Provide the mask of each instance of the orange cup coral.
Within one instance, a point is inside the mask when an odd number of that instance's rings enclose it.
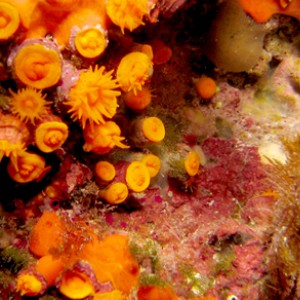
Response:
[[[135,92],[132,90],[125,94],[124,98],[124,102],[126,106],[133,110],[142,110],[146,108],[151,102],[152,95],[148,87],[143,86],[141,90],[138,90]]]
[[[51,87],[57,84],[61,76],[62,70],[61,59],[59,54],[56,49],[47,47],[47,46],[42,44],[34,43],[34,44],[22,46],[14,58],[13,63],[14,70],[17,77],[21,82],[31,87],[38,89],[43,89]]]
[[[165,128],[163,123],[159,118],[155,117],[148,117],[142,120],[142,130],[145,137],[151,142],[160,142],[164,139],[165,135]]]
[[[114,165],[107,161],[98,161],[95,166],[94,171],[97,183],[100,185],[106,184],[113,180],[115,178],[116,174],[116,170],[114,166]]]
[[[0,5],[0,41],[4,41],[10,39],[17,31],[20,25],[20,17],[17,8],[10,4],[5,2],[1,2]]]
[[[190,176],[194,176],[198,173],[201,162],[201,158],[197,152],[195,151],[191,151],[187,156],[184,161],[184,166],[186,171]]]
[[[121,88],[124,92],[128,92],[132,90],[135,94],[139,90],[141,90],[143,86],[146,82],[152,75],[153,71],[153,64],[151,60],[147,54],[141,52],[135,51],[137,52],[132,52],[124,56],[121,60],[117,69],[117,79],[119,83]]]
[[[108,0],[106,6],[106,10],[109,17],[113,23],[121,28],[123,34],[125,27],[131,31],[144,24],[143,20],[143,16],[149,12],[148,4],[148,0],[141,0],[137,1],[133,0],[124,0],[120,1],[116,0]]]
[[[15,157],[24,150],[27,143],[29,139],[29,131],[25,124],[20,120],[16,117],[11,115],[5,115],[0,112],[0,162],[4,156],[11,157]]]
[[[42,275],[39,274],[31,270],[24,270],[17,276],[16,283],[16,291],[20,293],[22,297],[23,296],[37,296],[43,293],[46,289],[46,284],[45,280]]]
[[[145,164],[148,169],[150,177],[152,178],[156,176],[159,172],[161,167],[161,161],[159,157],[153,154],[146,154],[148,155],[144,155],[141,161],[141,162]]]
[[[41,119],[43,114],[46,112],[46,109],[50,102],[46,101],[44,95],[39,91],[33,88],[28,87],[20,90],[16,93],[10,90],[11,96],[12,94],[11,101],[11,109],[12,113],[17,115],[21,120],[25,122],[30,122],[35,125],[35,121]]]
[[[79,79],[75,86],[71,88],[67,99],[64,103],[65,105],[70,106],[69,112],[74,120],[80,120],[82,126],[84,129],[88,121],[91,123],[105,123],[105,118],[112,118],[115,114],[118,106],[117,102],[117,98],[120,94],[120,92],[114,89],[119,88],[115,80],[112,79],[112,71],[104,74],[105,68],[96,66],[94,70],[92,68],[81,72]]]
[[[59,291],[65,296],[70,299],[82,299],[87,297],[90,295],[94,294],[95,290],[93,285],[89,277],[85,273],[75,269],[75,270],[69,269],[71,270],[67,270],[63,273],[59,283]]]
[[[88,124],[84,130],[84,135],[85,143],[83,147],[84,151],[89,152],[91,151],[98,154],[105,154],[112,150],[116,146],[122,149],[130,148],[121,142],[126,138],[119,136],[121,135],[121,131],[119,127],[114,121],[109,121],[103,124],[97,124],[92,126]]]
[[[291,16],[296,18],[300,21],[300,8],[299,1],[295,0],[286,1],[270,0],[261,1],[259,0],[239,0],[240,3],[244,10],[257,22],[261,23],[266,22],[275,14],[282,14]]]
[[[36,180],[40,180],[47,172],[50,168],[45,167],[45,162],[44,158],[37,154],[29,153],[24,151],[15,158],[16,159],[11,159],[7,167],[7,171],[10,177],[15,181],[21,183],[25,183],[30,182]]]
[[[78,31],[75,37],[75,46],[80,55],[86,58],[95,59],[93,58],[97,58],[103,53],[107,46],[108,42],[107,38],[107,34],[101,26],[96,26],[94,27],[89,27],[85,29]]]
[[[132,191],[137,192],[142,192],[148,188],[150,184],[150,175],[148,169],[144,163],[137,161],[132,161],[134,162],[130,163],[126,170],[126,172],[125,179],[128,186]]]
[[[127,199],[128,195],[128,190],[127,185],[121,182],[115,182],[111,184],[106,188],[104,189],[99,192],[99,197],[100,197],[107,201],[108,203],[113,204],[119,204],[123,202]]]
[[[52,152],[61,147],[66,140],[68,136],[68,127],[64,122],[60,121],[45,121],[47,122],[43,122],[36,127],[35,132],[35,142],[38,148],[42,151],[46,153]]]
[[[204,76],[200,77],[196,83],[196,89],[200,97],[206,100],[211,98],[216,94],[217,88],[216,82],[211,78],[209,77]]]

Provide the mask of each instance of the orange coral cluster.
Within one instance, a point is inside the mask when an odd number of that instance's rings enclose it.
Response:
[[[0,25],[0,41],[5,40],[13,36],[18,29],[20,24],[25,28],[25,38],[42,38],[51,33],[61,48],[74,42],[77,50],[83,57],[92,58],[98,57],[105,49],[107,45],[106,32],[112,22],[119,27],[124,34],[125,28],[131,31],[144,24],[143,18],[147,15],[154,6],[156,1],[141,0],[143,1],[126,0],[121,2],[114,0],[107,1],[101,0],[94,1],[90,0],[66,0],[62,1],[42,0],[27,0],[23,1],[11,0],[6,0],[0,7],[0,17],[2,14],[2,21]]]
[[[34,271],[46,281],[48,287],[57,285],[61,293],[71,299],[81,299],[91,295],[100,295],[108,292],[107,297],[112,293],[116,293],[116,295],[128,295],[138,282],[139,271],[139,267],[130,252],[128,244],[129,240],[127,236],[118,234],[109,235],[103,238],[98,237],[89,227],[80,221],[71,221],[70,217],[66,216],[62,216],[55,212],[45,211],[32,230],[29,246],[30,250],[39,258],[37,264],[33,267]],[[25,278],[26,270],[23,270],[17,280],[18,291],[22,294],[28,296],[32,295],[37,288],[36,278],[29,277]],[[20,284],[26,280],[27,284]],[[28,269],[28,274],[30,273],[32,269]]]
[[[241,5],[246,12],[251,15],[256,22],[262,23],[268,21],[273,15],[277,14],[281,14],[288,15],[300,20],[300,2],[296,0],[287,1],[273,0],[263,0],[265,1],[257,0],[239,0]]]

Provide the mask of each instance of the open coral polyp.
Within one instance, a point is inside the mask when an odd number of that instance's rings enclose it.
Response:
[[[110,18],[114,24],[120,27],[123,34],[125,27],[131,31],[144,24],[143,20],[143,16],[149,12],[148,4],[148,0],[142,0],[138,1],[132,0],[125,0],[121,1],[115,0],[108,0],[106,7],[107,13]]]
[[[117,70],[117,78],[121,88],[125,92],[130,92],[131,90],[135,93],[143,88],[142,87],[146,82],[152,75],[153,71],[153,64],[151,60],[147,54],[141,52],[135,51],[124,56],[121,60]]]
[[[112,118],[115,114],[118,106],[117,102],[117,98],[121,93],[115,89],[118,87],[116,80],[112,79],[112,71],[105,73],[105,68],[96,66],[94,70],[92,68],[81,72],[79,79],[75,86],[71,88],[67,100],[63,103],[71,108],[68,111],[74,120],[80,120],[82,127],[85,128],[87,122],[96,124],[105,123],[105,118]]]
[[[112,150],[116,146],[122,149],[130,148],[121,142],[126,138],[121,137],[121,131],[119,127],[116,123],[112,121],[105,122],[107,123],[91,126],[92,125],[87,125],[84,130],[84,135],[85,143],[83,149],[87,152],[91,151],[98,154],[105,154]]]
[[[30,121],[33,125],[36,120],[40,119],[45,112],[47,107],[51,103],[45,100],[45,96],[39,91],[33,88],[28,87],[17,91],[17,93],[10,91],[12,96],[11,101],[11,111],[19,117],[22,121],[26,122]]]
[[[41,295],[46,289],[46,284],[45,280],[43,276],[32,270],[25,270],[21,272],[20,273],[16,280],[16,289],[21,295],[22,296],[34,296]]]
[[[15,157],[16,155],[24,150],[29,139],[29,131],[25,124],[20,120],[16,117],[11,115],[5,115],[0,112],[0,162],[4,156],[8,156],[7,157],[11,156]]]

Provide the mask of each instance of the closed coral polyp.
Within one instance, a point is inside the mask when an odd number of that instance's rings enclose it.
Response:
[[[141,0],[137,1],[133,0],[108,0],[106,7],[107,13],[113,23],[121,28],[123,34],[125,27],[131,31],[144,24],[143,21],[143,16],[148,13],[148,0]]]
[[[35,180],[39,180],[45,173],[46,169],[45,166],[45,162],[44,158],[36,154],[24,152],[15,158],[15,159],[10,161],[7,167],[7,171],[11,178],[17,182],[24,183],[30,182]]]
[[[45,113],[46,109],[49,104],[49,102],[45,100],[45,96],[39,91],[33,88],[28,87],[20,90],[16,93],[10,91],[12,96],[11,101],[11,109],[12,113],[17,115],[22,121],[28,122],[30,121],[33,125],[37,119],[41,119],[42,115]]]
[[[127,168],[126,172],[126,176],[125,178],[128,186],[132,191],[137,192],[141,192],[147,189],[150,183],[150,175],[148,169],[144,163],[137,161],[133,161]]]
[[[110,185],[105,189],[101,191],[100,190],[99,196],[106,200],[108,203],[113,204],[118,204],[123,202],[127,199],[128,195],[128,190],[127,185],[121,182],[115,182]]]
[[[200,97],[206,100],[212,98],[216,93],[217,89],[217,85],[215,81],[211,78],[209,77],[203,76],[201,77],[200,77],[196,83],[196,89]]]
[[[95,27],[91,27],[80,31],[77,34],[75,38],[75,46],[80,55],[81,55],[86,58],[91,58],[91,59],[99,57],[104,51],[107,46],[108,41],[107,43],[106,35],[103,29]]]
[[[154,142],[159,142],[163,140],[165,136],[165,128],[163,123],[159,118],[155,117],[148,117],[142,120],[142,130],[144,135],[149,141]]]
[[[102,183],[109,182],[113,180],[114,179],[116,175],[116,171],[114,165],[107,161],[98,161],[95,166],[95,174],[97,182]]]
[[[86,275],[82,272],[83,273],[76,271],[70,270],[66,270],[63,274],[59,288],[60,292],[64,295],[70,299],[81,299],[85,298],[94,293],[94,288],[87,275]]]
[[[20,18],[18,10],[13,6],[8,3],[2,2],[0,4],[0,41],[6,40],[10,38],[15,34],[19,27],[20,23]]]
[[[59,56],[58,52],[53,49],[50,49],[41,44],[34,44],[25,46],[19,50],[14,59],[14,68],[16,75],[20,81],[29,86],[38,89],[43,89],[51,87],[58,83],[61,76],[62,69],[60,56]]]
[[[191,151],[187,156],[185,159],[184,163],[185,169],[189,176],[194,176],[198,173],[201,161],[201,159],[199,155],[196,151]]]
[[[112,121],[105,122],[107,123],[97,125],[97,124],[93,126],[89,125],[84,129],[84,133],[85,143],[83,147],[84,151],[88,152],[91,151],[98,154],[105,154],[112,150],[116,146],[122,149],[128,148],[130,147],[122,143],[125,138],[121,136],[121,131],[119,127],[116,123]]]
[[[112,79],[112,71],[105,73],[104,74],[105,68],[96,66],[94,70],[91,68],[88,70],[81,72],[79,79],[75,86],[71,88],[68,96],[68,100],[65,101],[65,105],[70,106],[69,112],[74,120],[80,120],[82,127],[85,128],[87,122],[99,124],[100,123],[105,123],[105,118],[112,118],[115,114],[118,106],[117,102],[117,98],[121,93],[115,89],[118,87],[116,80]]]
[[[35,141],[38,148],[42,151],[46,153],[52,152],[62,146],[63,144],[66,140],[68,136],[68,127],[64,122],[58,121],[50,121],[48,122],[44,122],[39,125],[36,129],[35,134]]]
[[[135,94],[133,90],[129,91],[131,92],[126,93],[124,97],[124,101],[126,106],[133,110],[142,110],[146,108],[151,102],[152,95],[148,87],[142,87],[142,89],[135,92]]]
[[[145,164],[148,169],[149,173],[151,178],[155,177],[159,172],[161,167],[161,161],[159,157],[153,154],[147,154],[142,158],[141,162]]]
[[[117,78],[121,88],[124,92],[128,92],[132,90],[135,94],[137,91],[142,89],[142,87],[146,82],[152,75],[153,71],[153,64],[151,60],[147,54],[141,52],[135,51],[137,52],[132,52],[124,56],[121,60],[117,70]]]

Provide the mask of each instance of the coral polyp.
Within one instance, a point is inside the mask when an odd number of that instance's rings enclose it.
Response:
[[[105,67],[96,66],[93,70],[91,66],[89,70],[82,71],[78,81],[74,87],[72,87],[68,95],[68,99],[64,103],[65,105],[70,107],[68,111],[70,113],[73,120],[79,120],[83,128],[85,128],[86,124],[104,124],[106,119],[110,119],[115,115],[118,105],[117,98],[121,93],[117,90],[118,84],[112,77],[113,70],[105,73]]]
[[[114,121],[109,121],[103,124],[91,126],[92,125],[87,125],[84,130],[84,135],[85,143],[83,147],[84,151],[89,152],[91,151],[98,154],[105,154],[111,151],[114,147],[118,147],[122,149],[126,149],[130,147],[122,142],[126,138],[121,136],[121,129]]]
[[[144,24],[143,19],[144,15],[146,15],[149,11],[148,4],[148,0],[134,1],[136,0],[126,0],[122,1],[114,0],[108,0],[106,8],[108,15],[114,24],[118,25],[121,29],[123,34],[125,28],[131,31]]]
[[[142,87],[147,81],[151,76],[153,72],[153,64],[151,60],[147,54],[141,52],[135,51],[137,52],[132,52],[124,56],[121,60],[117,70],[117,78],[121,88],[124,92],[128,92],[132,91],[136,94]]]
[[[29,139],[29,131],[26,125],[19,119],[15,116],[9,115],[5,115],[0,112],[0,162],[4,156],[9,157],[15,157],[25,149],[28,143]]]
[[[300,120],[300,0],[4,0],[0,1],[0,299],[77,300],[229,300],[300,299],[300,204]]]
[[[20,25],[20,18],[18,10],[14,6],[9,3],[4,2],[0,2],[0,41],[4,41],[13,37],[13,36],[17,31]]]
[[[45,99],[45,95],[43,95],[41,91],[33,88],[27,87],[19,90],[15,93],[11,90],[11,109],[12,113],[18,116],[21,120],[25,122],[29,122],[33,124],[38,120],[42,118],[43,114],[46,112],[46,108],[49,106],[50,102]]]
[[[25,43],[18,48],[16,53],[13,53],[12,62],[10,62],[13,66],[16,77],[24,84],[33,88],[39,89],[43,89],[51,87],[57,84],[61,76],[62,69],[61,60],[59,53],[55,47],[55,43],[45,43],[45,45],[39,43],[35,40]]]

